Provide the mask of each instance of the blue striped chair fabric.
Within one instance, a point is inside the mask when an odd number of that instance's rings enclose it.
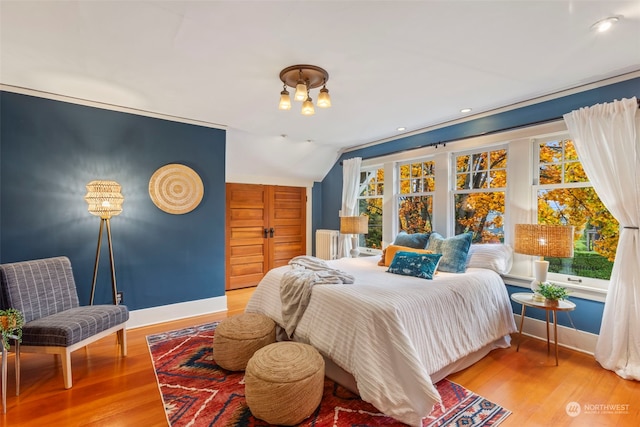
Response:
[[[70,261],[67,257],[55,257],[0,265],[1,292],[0,304],[2,308],[14,308],[21,311],[25,319],[22,338],[21,351],[29,351],[29,347],[46,347],[52,349],[48,353],[60,354],[68,358],[69,352],[92,342],[92,337],[101,338],[101,334],[111,330],[119,333],[119,340],[122,346],[122,356],[126,355],[126,339],[124,326],[129,317],[128,307],[121,305],[102,305],[80,306]],[[66,389],[71,387],[70,373],[65,371],[65,362],[70,369],[70,360],[62,360]]]

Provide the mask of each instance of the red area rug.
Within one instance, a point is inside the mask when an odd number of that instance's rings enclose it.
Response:
[[[211,323],[194,327],[148,336],[147,339],[168,421],[171,427],[188,426],[244,427],[249,426],[267,426],[268,424],[252,416],[244,397],[244,373],[227,371],[217,366],[212,356],[212,344],[216,323]],[[436,407],[424,422],[423,426],[496,426],[506,418],[511,412],[473,393],[461,386],[445,379],[436,384],[443,401],[442,407]],[[374,407],[333,381],[326,379],[322,401],[315,413],[301,424],[301,426],[338,426],[403,426],[404,424],[382,414]]]

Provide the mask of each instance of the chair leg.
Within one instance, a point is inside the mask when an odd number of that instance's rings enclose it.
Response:
[[[15,340],[15,354],[16,386],[16,396],[19,396],[20,388],[20,375],[21,371],[20,364],[20,344],[19,340]]]
[[[127,346],[126,329],[123,328],[117,332],[118,340],[120,344],[121,348],[121,356],[126,358],[127,354]]]
[[[2,397],[2,410],[3,414],[6,413],[6,406],[7,374],[7,360],[8,356],[7,351],[0,342],[0,346],[2,346],[2,356],[1,354],[2,359],[1,363],[2,367],[1,366],[2,373],[1,371],[2,391],[1,389]]]
[[[72,388],[72,382],[71,359],[71,355],[69,351],[65,349],[65,352],[61,354],[62,360],[62,367],[64,382],[65,389],[69,389]]]

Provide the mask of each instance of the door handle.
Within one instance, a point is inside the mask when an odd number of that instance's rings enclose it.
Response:
[[[273,227],[269,229],[270,237],[274,237],[274,233],[275,231]]]
[[[264,230],[264,238],[268,238],[268,230],[266,227]]]

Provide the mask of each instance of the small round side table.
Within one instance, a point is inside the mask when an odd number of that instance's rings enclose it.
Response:
[[[522,340],[522,331],[525,317],[526,307],[533,307],[545,310],[546,314],[547,350],[549,355],[550,349],[549,322],[550,312],[552,316],[552,321],[554,328],[555,352],[555,363],[558,367],[558,345],[557,322],[557,311],[572,311],[576,308],[576,304],[567,300],[558,300],[556,305],[545,301],[535,301],[533,298],[533,293],[527,292],[525,293],[515,293],[510,296],[512,300],[522,305],[521,319],[520,323],[518,344],[516,351],[519,351],[520,344]]]

